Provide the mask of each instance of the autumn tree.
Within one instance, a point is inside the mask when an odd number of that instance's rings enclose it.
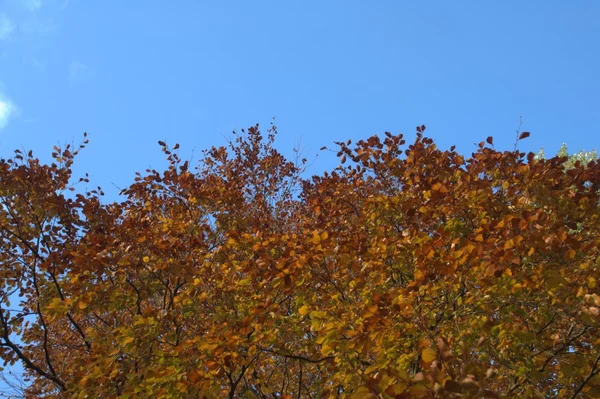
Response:
[[[596,150],[588,151],[581,151],[574,153],[569,154],[568,148],[566,143],[562,143],[557,154],[558,157],[569,157],[565,165],[567,168],[571,168],[578,161],[585,164],[589,163],[589,162],[598,160],[598,154]],[[536,159],[545,159],[546,157],[544,148],[541,148],[536,155]]]
[[[442,152],[419,128],[415,141],[407,147],[402,135],[373,136],[352,146],[350,141],[338,143],[340,167],[309,179],[303,177],[303,161],[289,161],[274,148],[275,127],[264,137],[256,126],[236,135],[228,147],[207,149],[200,164],[193,166],[179,158],[176,146],[159,143],[170,164],[164,171],[148,170],[122,192],[123,201],[103,203],[101,189],[80,193],[70,172],[76,153],[71,147],[55,148],[53,164],[44,165],[30,153],[0,161],[0,271],[0,353],[6,364],[22,363],[31,382],[26,391],[30,397],[83,398],[240,398],[466,398],[535,397],[592,398],[600,396],[600,289],[596,280],[600,267],[600,166],[597,160],[566,166],[567,157],[541,159],[521,151],[495,151],[491,137],[468,158],[451,149]]]

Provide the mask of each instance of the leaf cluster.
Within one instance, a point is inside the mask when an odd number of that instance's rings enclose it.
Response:
[[[309,179],[302,178],[304,160],[289,161],[274,148],[276,129],[272,127],[265,138],[257,126],[234,136],[228,147],[210,148],[195,168],[178,157],[177,147],[159,143],[170,164],[164,171],[148,170],[122,192],[125,200],[104,204],[101,189],[78,193],[70,181],[75,150],[55,148],[55,162],[45,166],[29,152],[0,162],[0,354],[5,366],[21,362],[26,369],[28,397],[85,398],[469,398],[538,397],[591,398],[600,397],[600,211],[600,165],[597,160],[566,165],[566,157],[543,159],[517,151],[497,151],[482,142],[468,159],[453,149],[441,151],[419,126],[415,141],[407,146],[402,135],[374,136],[353,145],[350,141],[337,143],[340,167]]]

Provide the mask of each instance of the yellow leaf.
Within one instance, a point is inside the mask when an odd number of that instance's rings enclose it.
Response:
[[[365,387],[360,387],[354,392],[350,398],[351,399],[375,399],[378,397],[370,391],[369,388]]]
[[[62,306],[62,300],[59,298],[53,298],[47,306],[48,309],[52,309],[59,308]]]
[[[431,259],[435,256],[435,252],[432,248],[427,254],[427,256],[426,254],[427,259]]]
[[[376,305],[371,305],[367,307],[367,310],[369,314],[375,314],[378,310],[378,305],[374,304]]]
[[[326,313],[322,311],[314,311],[310,313],[310,317],[314,319],[323,319],[326,315]]]
[[[465,249],[465,251],[469,254],[471,254],[475,248],[475,246],[474,245],[469,243],[469,244],[466,245],[464,249]]]
[[[425,274],[420,270],[416,270],[414,273],[414,277],[416,281],[421,281],[425,276]]]
[[[310,311],[308,306],[304,305],[298,309],[299,314],[301,315],[305,315],[309,313],[309,311]]]
[[[326,344],[324,344],[321,349],[321,353],[323,356],[327,356],[334,352],[334,348],[333,348]]]
[[[320,244],[321,240],[321,237],[317,231],[315,231],[313,232],[312,243],[316,245]]]
[[[143,262],[146,263],[147,263],[151,260],[150,259],[148,256],[144,256],[143,258]]]
[[[427,389],[424,385],[420,384],[419,384],[409,387],[408,392],[417,396],[411,396],[414,397],[422,397],[423,394],[427,393]]]
[[[238,285],[241,286],[245,286],[250,284],[251,283],[251,279],[249,278],[245,278],[243,279],[239,281],[238,280]]]
[[[523,285],[519,283],[515,283],[517,284],[514,284],[512,288],[512,292],[514,292],[524,287],[523,286]]]
[[[406,390],[407,384],[405,383],[397,383],[387,388],[385,392],[389,395],[394,396],[394,397],[401,394]]]
[[[427,348],[422,352],[421,356],[424,361],[428,363],[429,363],[436,359],[437,358],[437,354],[435,350],[431,348]]]
[[[375,371],[378,371],[380,367],[379,365],[375,364],[370,366],[365,369],[364,374],[367,375],[371,374]]]

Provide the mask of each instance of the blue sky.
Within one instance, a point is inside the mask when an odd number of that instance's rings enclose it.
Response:
[[[280,129],[278,148],[288,155],[298,140],[310,155],[336,140],[357,139],[385,131],[402,132],[413,138],[415,126],[425,124],[431,137],[444,149],[455,143],[460,152],[470,154],[477,143],[492,134],[497,148],[511,149],[521,114],[531,137],[520,144],[520,149],[537,151],[542,145],[552,155],[564,141],[572,151],[600,149],[600,23],[600,1],[309,1],[295,2],[285,1],[27,0],[0,0],[0,156],[9,156],[15,148],[33,149],[40,158],[48,160],[53,144],[80,141],[84,130],[90,133],[90,144],[76,162],[76,173],[90,172],[93,185],[102,185],[110,198],[132,181],[135,171],[165,166],[157,141],[180,142],[183,158],[199,157],[201,148],[224,144],[231,131],[259,123],[266,127],[274,116]],[[308,172],[318,173],[337,164],[333,154],[323,152]]]

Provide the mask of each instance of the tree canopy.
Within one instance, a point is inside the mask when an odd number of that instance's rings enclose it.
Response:
[[[309,178],[303,177],[303,160],[289,161],[274,148],[275,128],[263,136],[257,125],[236,136],[228,147],[208,149],[197,166],[179,158],[176,145],[158,142],[170,163],[164,171],[148,170],[122,192],[123,200],[103,203],[101,190],[81,191],[70,169],[80,148],[56,148],[50,165],[20,151],[0,163],[0,349],[5,366],[21,361],[28,377],[27,397],[86,398],[454,398],[593,398],[600,397],[600,215],[600,164],[576,162],[566,168],[567,156],[544,159],[518,151],[496,151],[490,137],[469,157],[437,147],[420,126],[415,141],[407,146],[402,136],[387,133],[356,142],[338,142],[340,168]]]

